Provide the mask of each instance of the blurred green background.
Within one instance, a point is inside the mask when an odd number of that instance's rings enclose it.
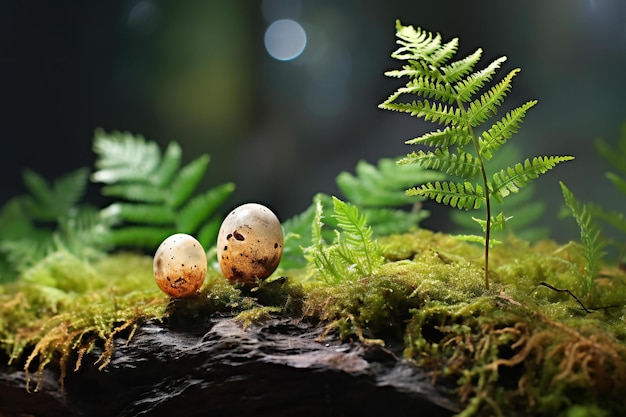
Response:
[[[95,127],[139,133],[162,144],[172,141],[181,143],[186,161],[204,152],[212,157],[204,187],[235,180],[237,187],[231,205],[254,200],[271,206],[283,220],[307,208],[315,192],[337,193],[334,177],[342,170],[352,171],[360,158],[375,163],[379,158],[399,156],[414,150],[403,142],[434,128],[431,124],[376,108],[400,84],[382,74],[398,64],[388,56],[395,48],[395,19],[442,34],[445,40],[460,37],[460,58],[480,47],[484,50],[483,66],[503,54],[509,57],[502,73],[521,66],[508,104],[513,107],[535,97],[540,103],[529,112],[521,132],[512,139],[526,156],[572,153],[577,160],[560,166],[537,182],[538,196],[551,204],[545,218],[557,238],[576,238],[575,223],[555,220],[562,200],[557,180],[563,179],[580,200],[599,202],[612,209],[624,210],[622,196],[611,197],[612,188],[604,178],[606,167],[593,148],[593,140],[600,137],[615,145],[626,115],[626,2],[622,0],[479,1],[289,0],[186,0],[29,1],[0,2],[0,165],[2,181],[0,204],[24,190],[20,170],[28,166],[50,179],[93,162],[91,143]],[[445,210],[429,204],[435,213],[426,226],[444,230],[449,227]],[[97,190],[91,190],[88,197],[99,203]]]

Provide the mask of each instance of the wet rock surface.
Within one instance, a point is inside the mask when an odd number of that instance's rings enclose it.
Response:
[[[274,318],[245,329],[230,316],[213,315],[207,318],[190,317],[164,322],[148,322],[139,327],[129,343],[123,338],[116,340],[116,349],[110,364],[100,371],[94,363],[99,354],[97,349],[84,359],[81,367],[76,373],[69,370],[62,390],[53,371],[45,371],[39,393],[26,392],[24,372],[5,368],[0,374],[0,416],[172,416],[353,416],[386,415],[392,412],[394,416],[451,416],[458,409],[456,404],[437,387],[432,384],[430,376],[410,363],[400,358],[393,348],[341,341],[331,333],[320,342],[316,341],[325,328],[319,325],[286,318]]]

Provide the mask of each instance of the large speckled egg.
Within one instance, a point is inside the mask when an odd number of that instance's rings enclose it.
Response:
[[[217,241],[218,260],[222,273],[232,282],[242,282],[251,286],[258,280],[262,280],[268,277],[275,271],[279,264],[282,256],[284,243],[282,227],[276,215],[268,208],[260,204],[252,203],[247,203],[236,208],[227,215],[219,230]]]
[[[201,244],[193,237],[187,234],[179,233],[170,236],[162,242],[155,253],[153,267],[156,283],[162,291],[174,298],[180,298],[192,295],[202,286],[207,272],[207,261],[206,254]]]

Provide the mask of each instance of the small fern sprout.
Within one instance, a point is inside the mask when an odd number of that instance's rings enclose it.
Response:
[[[205,251],[200,243],[193,237],[187,234],[178,233],[170,236],[163,241],[155,253],[153,266],[156,283],[162,291],[174,298],[183,298],[194,294],[202,285],[205,279],[207,271],[207,260]]]
[[[512,193],[516,193],[535,179],[560,163],[574,158],[569,156],[537,156],[492,173],[488,172],[487,163],[493,156],[518,130],[527,112],[537,101],[531,100],[509,111],[490,126],[483,126],[497,114],[512,86],[512,80],[521,70],[513,69],[498,82],[486,88],[507,57],[500,57],[481,70],[474,70],[482,55],[481,49],[457,61],[449,62],[458,50],[458,37],[444,44],[441,35],[397,23],[396,27],[399,47],[391,56],[404,62],[401,69],[386,72],[387,77],[408,78],[406,85],[398,89],[378,107],[383,109],[408,113],[413,116],[444,126],[443,130],[439,129],[407,141],[407,144],[425,145],[434,149],[410,153],[398,163],[415,163],[423,167],[444,173],[451,179],[431,182],[407,190],[408,195],[422,196],[461,210],[475,210],[485,206],[485,219],[478,221],[484,230],[485,288],[489,289],[489,250],[492,226],[502,226],[507,219],[504,215],[492,216],[491,203],[493,198],[499,203]]]
[[[219,264],[223,274],[231,283],[240,282],[246,285],[254,285],[256,281],[266,279],[277,269],[283,253],[284,241],[282,226],[278,218],[270,209],[263,205],[255,203],[248,203],[240,206],[231,211],[221,224],[217,240],[217,255]]]

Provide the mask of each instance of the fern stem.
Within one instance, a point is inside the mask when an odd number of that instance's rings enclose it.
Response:
[[[485,275],[485,286],[486,290],[489,290],[489,246],[491,230],[491,213],[490,194],[485,165],[480,150],[479,143],[475,135],[471,124],[468,124],[468,133],[469,133],[476,153],[476,157],[479,163],[481,175],[483,183],[486,213],[485,234],[485,242],[484,251],[485,263],[484,267]],[[465,116],[467,112],[460,98],[457,97],[456,101],[461,113]]]

